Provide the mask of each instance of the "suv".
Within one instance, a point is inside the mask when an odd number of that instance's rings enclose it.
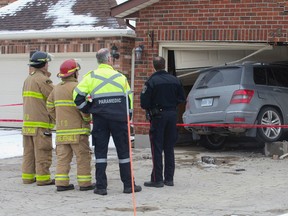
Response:
[[[186,129],[192,132],[194,140],[200,140],[201,144],[210,149],[221,149],[227,136],[232,135],[251,137],[255,137],[260,143],[278,141],[283,134],[284,127],[280,125],[286,125],[288,121],[288,63],[245,63],[237,65],[228,65],[209,68],[201,71],[187,98],[186,109],[183,115],[183,121]],[[269,127],[264,127],[264,125],[269,125]]]

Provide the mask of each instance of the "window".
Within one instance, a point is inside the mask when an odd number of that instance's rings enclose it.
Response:
[[[267,84],[267,80],[266,69],[263,67],[254,67],[253,70],[253,76],[255,84],[261,85],[265,85]]]
[[[241,77],[242,68],[237,67],[233,67],[231,68],[215,69],[205,72],[196,88],[198,89],[201,88],[209,88],[213,87],[226,86],[238,84],[240,83]]]
[[[288,69],[287,67],[275,66],[276,67],[272,67],[271,70],[274,75],[276,80],[277,80],[278,86],[284,87],[288,87]]]

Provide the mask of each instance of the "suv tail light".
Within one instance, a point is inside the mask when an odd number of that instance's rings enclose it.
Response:
[[[233,94],[231,99],[230,104],[247,103],[247,104],[250,103],[251,100],[254,94],[254,90],[240,89],[242,90],[236,90]]]

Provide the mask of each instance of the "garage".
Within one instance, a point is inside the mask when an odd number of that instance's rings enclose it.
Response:
[[[172,69],[175,74],[182,82],[184,86],[192,86],[196,79],[199,71],[204,68],[221,65],[239,63],[247,61],[269,62],[274,61],[287,61],[288,50],[286,46],[274,46],[264,43],[210,43],[212,42],[177,43],[163,42],[159,44],[159,55],[163,55],[168,59],[168,63],[167,67]]]
[[[159,54],[164,56],[168,59],[167,68],[170,69],[169,73],[174,73],[182,82],[186,95],[189,93],[193,85],[199,74],[199,71],[204,68],[228,64],[234,64],[249,61],[265,62],[278,61],[287,61],[288,50],[286,46],[274,46],[264,43],[212,43],[208,42],[180,43],[162,42],[160,45]],[[183,128],[179,129],[180,134],[179,138],[179,142],[186,141],[191,138],[191,134]],[[179,105],[178,122],[182,122],[182,115],[185,110],[185,104]]]
[[[2,70],[1,75],[2,75],[0,89],[1,93],[0,114],[0,127],[22,127],[22,122],[18,120],[22,120],[22,87],[24,81],[28,75],[28,70],[29,56],[26,54],[8,54],[6,55],[1,55],[0,62]],[[53,57],[52,62],[49,63],[49,70],[52,74],[51,78],[54,84],[61,82],[56,76],[59,71],[60,66],[63,61],[67,59],[72,58],[77,59],[79,62],[81,67],[80,74],[80,80],[83,76],[86,73],[90,70],[95,69],[97,66],[96,58],[95,57],[95,53],[51,53]]]

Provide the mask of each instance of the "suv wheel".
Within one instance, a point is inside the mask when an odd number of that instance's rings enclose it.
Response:
[[[200,141],[201,145],[208,149],[213,150],[218,150],[223,148],[225,144],[226,137],[216,134],[212,134],[210,135],[202,135]]]
[[[258,120],[258,124],[263,125],[282,125],[283,121],[280,112],[275,109],[271,107],[266,107],[260,111],[257,120]],[[270,127],[264,128],[266,127],[259,127],[261,128],[257,128],[257,138],[259,141],[266,142],[274,142],[279,140],[282,135],[283,131],[284,130],[280,127]]]

